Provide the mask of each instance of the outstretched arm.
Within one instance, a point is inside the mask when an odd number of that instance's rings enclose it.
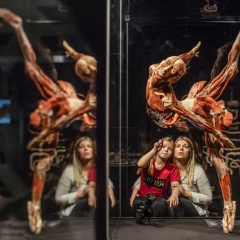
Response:
[[[143,156],[141,157],[137,163],[137,166],[140,168],[144,168],[148,165],[150,161],[153,157],[162,147],[163,142],[164,141],[160,140],[159,141],[155,143],[153,149],[151,150]]]
[[[0,17],[11,26],[14,30],[16,34],[23,54],[25,65],[25,70],[28,75],[34,82],[44,99],[47,99],[55,95],[64,95],[60,88],[59,89],[58,85],[53,82],[52,79],[47,76],[42,70],[39,66],[36,61],[36,55],[32,48],[32,46],[24,30],[22,25],[22,21],[21,17],[18,16],[12,12],[7,9],[1,8],[0,9]]]

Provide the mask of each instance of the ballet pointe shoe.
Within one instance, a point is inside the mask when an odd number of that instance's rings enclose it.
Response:
[[[224,206],[223,214],[224,212],[224,214],[222,222],[223,230],[226,233],[232,232],[234,227],[235,218],[236,208],[236,201],[233,201]]]
[[[41,230],[43,225],[41,217],[41,212],[40,205],[34,203],[30,201],[28,201],[27,205],[28,215],[29,225],[30,231],[36,234],[36,235],[40,234]]]

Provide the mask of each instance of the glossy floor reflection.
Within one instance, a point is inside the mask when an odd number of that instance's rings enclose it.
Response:
[[[45,226],[42,230],[41,234],[36,236],[31,233],[28,228],[28,223],[26,222],[9,221],[5,222],[1,222],[0,227],[0,240],[23,240],[27,239],[33,240],[31,239],[62,240],[78,240],[83,239],[90,240],[94,240],[94,221],[91,219],[87,219],[83,218],[85,219],[81,219],[75,220],[76,219],[66,220],[53,220],[45,222]]]
[[[213,240],[226,239],[235,240],[239,239],[240,235],[240,226],[236,226],[233,233],[229,234],[224,234],[221,227],[210,228],[204,219],[179,219],[157,220],[151,220],[151,223],[148,225],[136,225],[134,220],[121,220],[119,223],[118,228],[115,232],[115,235],[110,239],[115,240],[133,239],[144,240],[153,240],[157,239],[172,240],[172,239],[181,240],[191,239],[198,240]]]
[[[240,226],[238,223],[233,232],[234,233],[228,234],[223,233],[221,227],[210,227],[204,219],[185,219],[151,220],[150,225],[137,225],[134,219],[110,219],[110,240],[152,240],[159,239],[170,240],[174,239],[181,240],[189,239],[200,240],[219,240],[223,239],[236,240],[240,238]],[[37,236],[32,235],[28,230],[27,222],[0,222],[0,240],[27,240],[40,239],[63,240],[94,240],[94,223],[92,219],[79,219],[75,220],[71,219],[72,220],[65,220],[47,221],[41,234]]]

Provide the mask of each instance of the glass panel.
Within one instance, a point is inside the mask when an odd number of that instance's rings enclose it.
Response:
[[[183,134],[193,140],[194,145],[196,162],[203,166],[210,183],[209,196],[213,195],[212,203],[208,205],[208,211],[201,211],[198,207],[194,207],[197,219],[201,214],[212,217],[222,218],[224,201],[221,189],[225,183],[220,186],[217,171],[219,165],[209,158],[213,155],[212,146],[208,145],[208,150],[205,142],[201,124],[195,119],[196,115],[200,115],[209,122],[210,112],[213,105],[206,107],[207,97],[211,96],[217,100],[225,100],[225,110],[233,120],[228,127],[222,125],[222,131],[236,147],[232,149],[225,143],[224,147],[217,146],[217,151],[221,151],[218,162],[223,161],[231,171],[232,200],[239,202],[239,192],[236,184],[239,180],[238,136],[238,113],[239,103],[237,99],[236,92],[238,85],[239,76],[237,75],[229,81],[220,96],[204,94],[204,103],[197,102],[209,113],[207,117],[194,110],[193,119],[189,121],[190,113],[182,117],[188,125],[179,125],[171,123],[169,127],[161,126],[157,111],[148,116],[146,106],[146,88],[148,79],[156,77],[149,73],[149,67],[153,64],[158,63],[171,56],[179,56],[190,51],[200,40],[199,56],[193,57],[184,74],[179,81],[175,80],[171,89],[163,93],[173,93],[178,101],[185,99],[195,82],[205,81],[209,84],[214,77],[218,76],[228,61],[228,55],[239,31],[239,14],[236,1],[223,1],[219,3],[215,1],[167,1],[123,1],[122,13],[117,24],[118,15],[114,14],[112,21],[111,49],[112,59],[119,57],[113,64],[118,63],[119,69],[118,76],[114,67],[111,72],[111,100],[112,104],[111,117],[110,145],[112,145],[110,172],[114,172],[115,192],[120,192],[116,196],[120,209],[118,217],[132,217],[132,210],[129,204],[133,184],[138,177],[136,163],[145,152],[154,147],[154,142],[166,136],[172,135],[175,139]],[[159,99],[163,98],[161,87],[163,83],[158,83],[153,90]],[[166,107],[162,109],[166,121],[170,122],[172,109],[167,111],[167,102]],[[154,72],[160,79],[165,73],[157,73],[158,64]],[[183,101],[185,108],[193,110],[191,105],[186,105]],[[112,6],[116,6],[118,1],[112,1]],[[225,204],[228,197],[224,192]],[[122,41],[118,46],[119,37]],[[240,215],[237,209],[236,216]],[[119,54],[115,55],[117,48]],[[189,131],[184,131],[187,126]],[[117,35],[119,29],[120,35]],[[155,122],[159,122],[158,126]]]
[[[79,239],[79,235],[87,239],[94,239],[94,215],[96,202],[95,191],[96,174],[94,161],[96,150],[96,85],[97,63],[101,65],[102,79],[105,78],[105,40],[105,18],[101,15],[105,10],[104,3],[100,6],[91,1],[84,1],[80,6],[79,1],[43,0],[25,0],[17,1],[11,0],[1,2],[0,14],[1,18],[0,69],[0,105],[1,111],[0,130],[0,210],[1,228],[6,228],[10,240],[15,234],[22,235],[28,234],[28,223],[32,234],[53,235],[57,239]],[[19,230],[12,231],[11,227],[20,226]],[[91,194],[87,188],[91,185]]]
[[[224,0],[219,2],[213,0],[203,1],[192,1],[184,0],[180,2],[173,0],[161,2],[154,0],[150,2],[145,0],[136,1],[132,0],[125,0],[125,6],[126,12],[130,14],[131,18],[146,19],[166,19],[169,21],[174,21],[178,19],[185,20],[189,21],[197,19],[201,21],[209,18],[215,21],[224,20],[228,21],[233,19],[238,20],[239,14],[237,7],[238,2],[235,0],[228,1]]]
[[[238,33],[239,28],[239,24],[225,23],[214,23],[210,22],[204,23],[188,23],[168,24],[152,20],[142,22],[135,20],[128,22],[129,34],[128,56],[129,90],[128,98],[129,104],[128,112],[129,120],[129,126],[135,126],[149,138],[149,141],[167,135],[172,135],[176,136],[184,134],[175,129],[165,129],[161,128],[152,122],[146,112],[145,88],[148,77],[148,69],[151,64],[156,63],[160,63],[162,59],[166,59],[170,56],[179,55],[187,52],[200,41],[203,43],[199,50],[200,51],[199,58],[192,59],[191,63],[186,75],[178,82],[173,87],[176,97],[180,100],[188,94],[193,84],[199,81],[211,79],[211,73],[216,58],[220,55],[217,55],[217,50],[225,44],[234,41]],[[228,86],[223,93],[221,97],[226,103],[229,110],[236,114],[235,110],[231,109],[232,104],[236,98],[234,92],[238,85],[237,76]],[[238,143],[233,134],[236,133],[233,127],[237,122],[233,121],[233,126],[225,133],[238,147]],[[234,172],[238,175],[237,159],[230,158],[226,161],[236,162],[229,164],[234,167]],[[197,131],[196,127],[190,126],[191,134],[198,134],[194,137],[202,138],[202,132]],[[136,134],[133,138],[129,133],[128,143],[130,147],[136,140]],[[224,56],[224,58],[219,66],[220,71],[226,63],[226,58],[230,48],[228,48],[228,52]],[[217,196],[222,194],[216,192]],[[211,167],[207,168],[210,172]],[[227,152],[232,150],[226,149]]]
[[[121,158],[125,147],[122,142],[122,138],[124,134],[121,127],[122,125],[123,118],[122,114],[124,114],[123,110],[124,108],[122,100],[122,91],[123,87],[122,78],[122,52],[120,42],[122,25],[121,24],[121,5],[120,1],[110,1],[111,8],[110,9],[110,107],[109,111],[110,115],[109,134],[109,177],[113,183],[114,187],[114,194],[116,202],[114,207],[109,207],[109,217],[121,217],[122,201],[122,179],[121,181],[122,175],[121,169],[122,163]],[[114,221],[110,221],[110,225],[115,225]],[[111,206],[111,199],[110,204]]]

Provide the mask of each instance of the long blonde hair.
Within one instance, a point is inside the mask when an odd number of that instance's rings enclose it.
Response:
[[[156,159],[157,155],[157,151],[156,153],[152,158],[149,163],[148,172],[149,175],[153,176],[154,172],[154,168],[153,164]],[[166,141],[170,142],[174,144],[174,141],[172,137],[168,136],[166,138],[165,136],[162,140],[161,138],[162,141]],[[140,173],[143,168],[138,168],[137,173],[138,174]]]
[[[186,169],[186,173],[188,180],[188,185],[191,186],[193,185],[194,175],[194,171],[196,163],[195,158],[194,147],[192,142],[189,138],[184,136],[180,136],[175,142],[175,146],[176,145],[178,141],[183,140],[187,142],[190,148],[190,155],[187,164]],[[176,165],[176,159],[174,154],[173,159],[173,161]]]
[[[82,178],[82,176],[84,165],[83,159],[80,158],[78,149],[79,145],[82,141],[86,140],[90,142],[91,142],[93,150],[93,157],[92,162],[94,162],[95,153],[96,147],[92,139],[88,137],[84,136],[85,137],[80,137],[75,143],[73,149],[73,159],[72,163],[74,171],[74,176],[75,186],[78,187],[80,186]]]

